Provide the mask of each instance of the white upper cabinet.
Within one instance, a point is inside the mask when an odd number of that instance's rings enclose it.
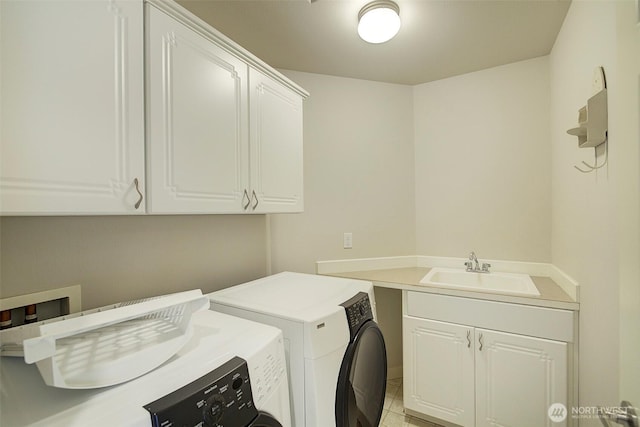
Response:
[[[0,109],[0,211],[5,215],[54,214],[131,214],[144,212],[144,128],[143,83],[143,10],[141,2],[113,0],[77,1],[0,1],[1,33]]]
[[[250,119],[251,203],[249,208],[255,212],[301,212],[303,208],[303,113],[301,96],[254,69],[250,69],[249,81],[251,89],[250,96]]]
[[[177,214],[295,212],[302,211],[302,101],[308,93],[171,0],[42,0],[36,1],[0,0],[1,37],[0,214],[7,215],[130,214],[142,213]]]
[[[148,210],[152,213],[239,213],[249,202],[248,177],[248,123],[247,64],[230,54],[195,31],[151,6],[147,6],[148,56],[148,85],[147,108],[149,123],[147,130],[147,168],[149,188]]]
[[[165,2],[154,2],[147,6],[147,78],[148,86],[147,171],[149,194],[147,208],[150,213],[252,213],[297,212],[303,211],[302,103],[304,99],[300,93],[256,68],[261,63],[244,52],[234,49],[222,35],[194,20],[186,20]]]

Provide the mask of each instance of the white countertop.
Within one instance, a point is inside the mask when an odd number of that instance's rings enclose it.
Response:
[[[370,265],[371,269],[361,269],[346,272],[344,268],[339,268],[332,272],[330,268],[317,269],[319,274],[331,276],[371,281],[374,286],[411,291],[422,292],[486,300],[578,311],[580,306],[578,301],[570,295],[550,277],[539,275],[530,275],[540,294],[539,296],[522,295],[499,292],[477,291],[426,285],[419,282],[430,271],[431,267],[399,266],[384,268],[379,268],[381,263],[365,263]],[[356,266],[362,266],[362,262],[357,262]]]

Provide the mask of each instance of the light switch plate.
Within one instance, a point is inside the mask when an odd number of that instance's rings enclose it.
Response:
[[[353,245],[353,234],[350,232],[345,232],[343,236],[343,248],[346,249],[352,249]]]

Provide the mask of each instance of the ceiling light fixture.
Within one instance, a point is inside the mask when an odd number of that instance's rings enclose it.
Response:
[[[394,2],[390,0],[378,0],[369,3],[360,10],[358,17],[359,22],[358,27],[358,33],[361,38],[367,42],[376,44],[383,43],[393,38],[399,31],[401,24],[399,13],[399,6]]]

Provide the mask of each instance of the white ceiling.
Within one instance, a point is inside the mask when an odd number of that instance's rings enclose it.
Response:
[[[386,44],[372,45],[360,40],[357,34],[357,17],[359,10],[370,0],[317,0],[311,3],[307,0],[177,0],[182,5],[275,68],[413,85],[545,55],[550,52],[570,4],[570,0],[397,0],[403,25],[398,35]]]

